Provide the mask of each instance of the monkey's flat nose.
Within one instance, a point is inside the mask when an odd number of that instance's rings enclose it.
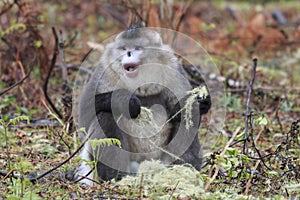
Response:
[[[127,54],[128,57],[131,57],[132,56],[132,52],[128,51]]]

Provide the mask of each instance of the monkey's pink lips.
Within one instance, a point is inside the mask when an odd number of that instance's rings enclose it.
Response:
[[[123,65],[124,71],[125,69],[125,73],[128,77],[132,77],[130,78],[137,76],[138,72],[138,63],[127,63]]]

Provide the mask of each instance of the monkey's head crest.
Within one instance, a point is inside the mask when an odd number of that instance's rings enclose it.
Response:
[[[145,28],[143,27],[145,26],[143,26],[139,23],[140,24],[134,23],[130,25],[121,35],[123,39],[130,39],[139,38],[143,35],[141,33],[141,29]]]
[[[143,26],[140,24],[132,24],[126,30],[121,33],[116,37],[116,41],[121,40],[130,40],[141,39],[145,41],[149,41],[149,44],[153,46],[162,46],[163,43],[159,33],[150,28],[147,28]]]
[[[126,31],[130,31],[128,32],[134,31],[139,28],[145,28],[145,26],[141,23],[132,23],[127,29]]]

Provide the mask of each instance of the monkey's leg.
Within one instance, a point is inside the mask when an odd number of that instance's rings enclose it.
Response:
[[[198,134],[197,133],[194,137],[193,141],[192,143],[184,153],[179,157],[183,160],[177,160],[173,163],[175,164],[179,164],[188,163],[190,164],[198,170],[202,169],[201,168],[202,162],[202,149],[198,136]],[[193,134],[191,133],[185,133],[188,134]]]
[[[122,153],[112,150],[112,147],[104,147],[108,149],[108,152],[103,152],[103,150],[102,149],[101,156],[103,158],[99,158],[99,160],[102,160],[97,163],[97,171],[100,181],[105,181],[114,179],[119,180],[126,175],[130,174],[129,169],[130,171],[129,165],[130,161],[128,157]],[[105,163],[109,163],[109,166],[105,164]]]
[[[97,181],[105,181],[109,180],[114,179],[114,178],[118,180],[122,177],[130,173],[124,172],[116,167],[116,169],[113,167],[108,166],[104,164],[100,161],[97,162],[97,177],[94,177],[95,173],[94,169],[86,162],[94,160],[91,156],[91,151],[87,150],[89,149],[89,144],[85,145],[86,146],[79,156],[81,158],[88,161],[83,161],[80,166],[77,170],[75,174],[75,180],[78,180],[85,176],[89,178],[89,179],[83,178],[85,179],[80,180],[80,184],[81,183],[91,186],[93,185],[93,183],[90,179],[94,179]],[[104,159],[109,159],[114,161],[111,162],[117,162],[119,163],[115,165],[128,165],[129,159],[130,158],[124,159],[127,157],[125,156],[121,157],[117,155],[115,155],[114,151],[111,150],[111,147],[106,147],[109,151],[104,151],[102,147],[100,151],[101,156],[97,155],[99,161],[103,159],[100,157],[104,157]],[[123,166],[120,167],[124,168]]]
[[[114,178],[119,179],[130,171],[126,168],[130,163],[130,159],[126,153],[129,149],[127,134],[122,131],[116,122],[112,113],[108,112],[102,112],[97,113],[97,121],[92,125],[91,130],[96,129],[95,133],[92,137],[99,139],[104,138],[114,138],[118,139],[121,143],[121,149],[115,145],[107,146],[100,147],[100,150],[95,150],[94,156],[97,156],[97,174],[100,180],[110,180]]]
[[[186,123],[183,121],[172,121],[172,126],[173,126],[172,130],[173,136],[172,134],[172,139],[170,144],[166,150],[171,153],[180,157],[180,159],[176,160],[173,164],[181,164],[188,163],[195,167],[198,171],[199,170],[201,169],[202,161],[202,150],[200,142],[198,136],[198,128],[200,123],[193,119],[194,125],[188,129],[186,129],[185,125],[181,123]]]
[[[88,165],[86,161],[82,161],[82,162],[80,166],[75,173],[75,180],[79,180],[80,179],[84,176],[87,176],[88,178],[93,179],[94,174],[90,165]],[[89,143],[86,143],[83,148],[82,152],[80,153],[79,158],[86,160],[92,160],[90,152],[90,148],[88,144]],[[92,181],[85,178],[80,181],[80,183],[82,183],[91,186],[93,185],[93,183]]]

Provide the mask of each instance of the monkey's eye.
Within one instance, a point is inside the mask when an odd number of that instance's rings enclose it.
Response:
[[[143,50],[143,47],[141,46],[137,46],[136,45],[135,50]]]
[[[126,47],[124,46],[120,46],[122,47],[118,47],[118,50],[126,51]]]

